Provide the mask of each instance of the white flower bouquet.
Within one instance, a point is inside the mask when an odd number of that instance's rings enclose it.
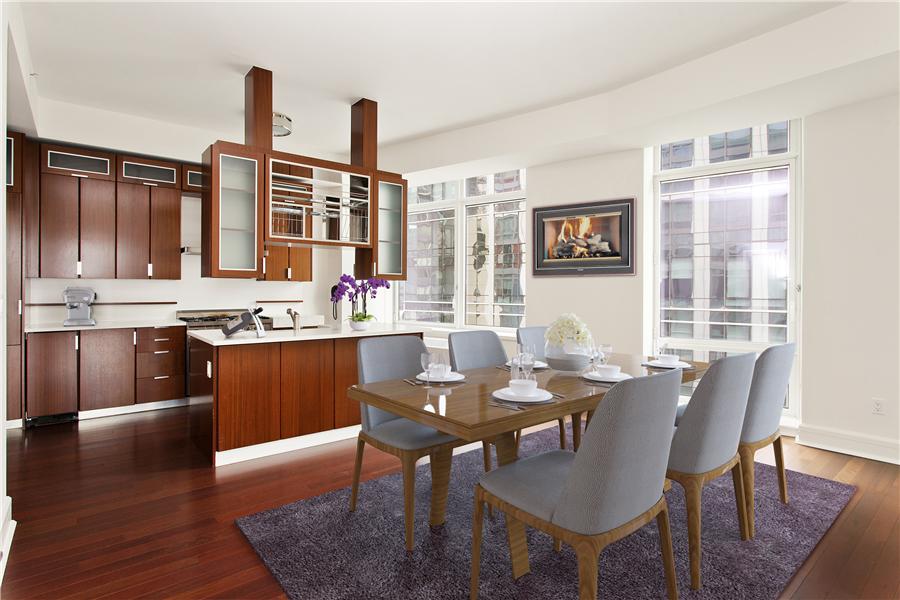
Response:
[[[579,371],[587,366],[590,360],[592,343],[592,335],[586,324],[576,315],[571,313],[566,313],[558,317],[549,327],[545,335],[545,354],[549,366],[557,370],[566,371]]]

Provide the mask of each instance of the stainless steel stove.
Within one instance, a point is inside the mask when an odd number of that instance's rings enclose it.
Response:
[[[206,375],[205,366],[207,361],[212,359],[209,347],[204,344],[197,344],[192,348],[190,336],[186,336],[186,357],[188,377],[188,396],[195,396],[207,395],[212,393],[212,382]],[[188,329],[220,329],[238,316],[247,309],[216,309],[214,310],[188,310],[176,312],[176,318],[185,322]],[[260,320],[265,330],[271,330],[273,326],[273,318],[260,315]]]

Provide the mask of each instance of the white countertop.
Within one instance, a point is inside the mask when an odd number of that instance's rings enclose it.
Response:
[[[65,331],[72,331],[106,329],[120,329],[185,326],[185,322],[175,319],[169,320],[133,320],[111,321],[97,321],[96,325],[74,326],[64,326],[61,322],[47,323],[25,324],[24,329],[25,333],[31,333]]]
[[[404,325],[382,324],[372,324],[369,329],[362,331],[354,331],[347,326],[339,327],[322,327],[302,329],[298,333],[292,330],[277,330],[267,331],[265,337],[258,338],[255,331],[246,331],[240,332],[227,339],[220,330],[188,330],[188,336],[213,346],[219,346],[316,340],[342,338],[353,338],[373,336],[410,334],[423,333],[425,328]]]

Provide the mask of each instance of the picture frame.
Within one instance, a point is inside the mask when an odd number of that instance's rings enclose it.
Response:
[[[533,208],[533,276],[590,275],[635,275],[634,228],[634,197],[564,205],[537,207]]]

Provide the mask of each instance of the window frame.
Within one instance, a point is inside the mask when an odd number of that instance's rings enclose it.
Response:
[[[802,246],[802,178],[800,158],[802,147],[802,122],[798,119],[788,120],[788,151],[766,156],[745,158],[702,165],[661,170],[661,144],[653,147],[653,174],[652,178],[654,209],[652,249],[653,271],[652,345],[654,349],[664,344],[701,352],[760,352],[771,345],[763,342],[728,340],[706,340],[660,336],[661,297],[659,292],[661,279],[661,187],[662,183],[772,168],[787,167],[789,175],[788,192],[788,233],[789,271],[787,279],[787,342],[797,343],[794,367],[789,384],[790,391],[788,405],[783,411],[783,416],[793,423],[798,422],[802,395],[800,378],[801,350],[800,346],[802,261],[800,253]]]
[[[527,195],[526,167],[519,168],[521,186],[519,190],[468,197],[465,192],[465,181],[470,177],[488,175],[492,178],[497,173],[501,173],[516,169],[509,169],[476,175],[466,176],[446,181],[458,181],[459,197],[454,200],[443,200],[419,204],[411,202],[406,203],[408,215],[439,210],[453,210],[455,226],[454,253],[454,278],[457,283],[453,301],[454,323],[432,323],[400,319],[400,292],[393,294],[393,314],[395,323],[428,328],[430,330],[450,332],[460,330],[486,330],[495,331],[503,337],[514,336],[517,328],[466,324],[466,217],[466,209],[473,206],[513,201],[525,201],[525,210],[528,210]],[[525,239],[525,255],[529,250],[529,240]],[[409,185],[410,194],[416,193],[414,184]],[[524,326],[528,314],[523,319]],[[437,181],[431,184],[446,182]],[[426,182],[420,185],[431,185]]]

